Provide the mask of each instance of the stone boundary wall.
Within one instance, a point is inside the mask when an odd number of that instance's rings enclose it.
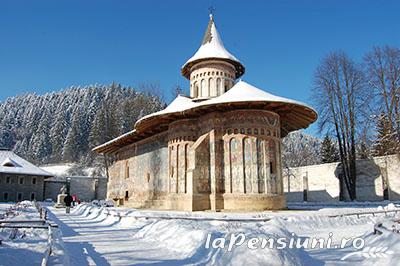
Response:
[[[106,199],[107,189],[107,178],[101,177],[90,177],[72,176],[70,186],[70,194],[76,194],[81,201],[91,201],[95,199]],[[57,196],[60,192],[63,186],[66,186],[66,179],[50,179],[44,181],[44,199],[52,199],[53,201],[57,201]]]
[[[303,201],[318,202],[330,202],[339,201],[339,181],[337,177],[341,171],[338,163],[323,164],[306,166],[286,169],[283,169],[283,176],[284,190],[287,202],[299,202]],[[374,157],[373,159],[361,160],[357,160],[357,201],[379,201],[384,199],[395,200],[400,200],[400,155],[390,155],[388,156]]]

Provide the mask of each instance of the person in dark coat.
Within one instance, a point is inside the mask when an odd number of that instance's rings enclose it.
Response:
[[[70,194],[66,194],[68,195],[64,198],[64,202],[66,206],[66,213],[69,213],[70,211],[71,204],[73,200],[72,196]]]

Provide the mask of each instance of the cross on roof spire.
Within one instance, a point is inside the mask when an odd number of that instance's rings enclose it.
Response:
[[[209,12],[210,19],[213,19],[213,17],[215,9],[213,6],[211,6],[208,8]]]

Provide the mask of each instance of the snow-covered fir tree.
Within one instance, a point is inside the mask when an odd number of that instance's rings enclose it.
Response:
[[[328,134],[326,134],[321,144],[320,157],[321,155],[321,163],[330,163],[339,161],[339,156],[337,148],[334,142],[333,142]]]
[[[400,151],[400,144],[398,140],[398,137],[395,130],[390,126],[390,122],[387,116],[382,112],[378,117],[376,124],[376,135],[373,146],[373,156],[381,156],[399,153]]]

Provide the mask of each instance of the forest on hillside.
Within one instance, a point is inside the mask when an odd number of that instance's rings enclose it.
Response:
[[[80,164],[88,166],[93,164],[96,156],[90,149],[132,129],[135,122],[141,117],[164,108],[166,104],[149,89],[152,85],[144,85],[141,91],[114,83],[109,85],[94,85],[83,87],[72,87],[56,92],[48,93],[41,95],[30,93],[9,98],[0,103],[0,147],[14,150],[17,154],[34,163],[41,164],[68,162],[80,162]]]

